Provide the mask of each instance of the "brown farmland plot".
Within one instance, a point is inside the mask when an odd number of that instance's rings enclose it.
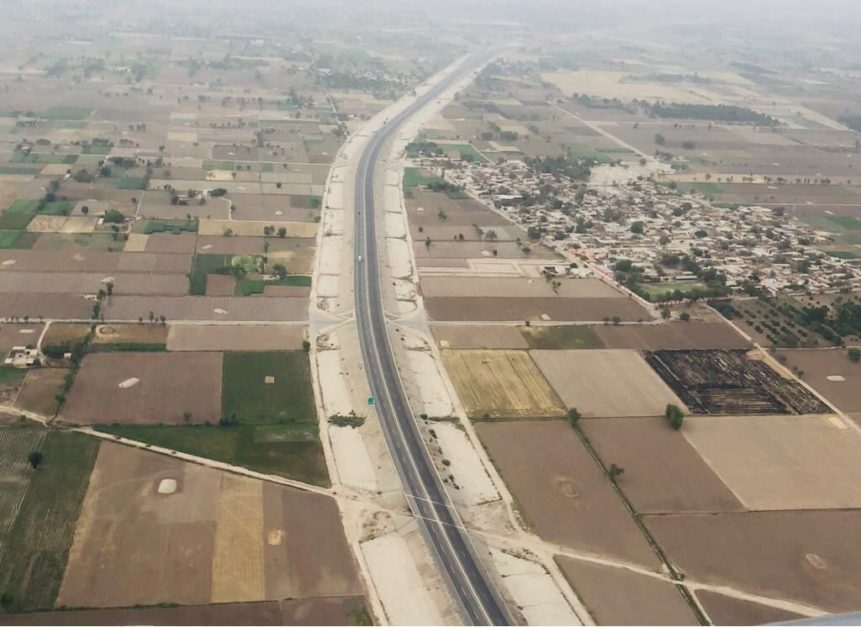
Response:
[[[613,417],[662,415],[668,403],[673,403],[681,406],[681,402],[650,368],[636,351],[599,349],[597,350],[543,351],[539,350],[530,353],[541,371],[569,408],[577,408],[583,416]]]
[[[593,420],[582,420],[580,424],[598,454],[607,466],[613,462],[626,470],[620,486],[639,513],[713,511],[743,511],[743,506],[683,435],[669,427],[664,417],[648,417]]]
[[[837,416],[692,416],[687,418],[682,431],[685,437],[731,490],[748,508],[758,510],[861,508],[861,467],[857,464],[861,435]]]
[[[109,352],[86,355],[61,415],[64,420],[79,424],[117,423],[126,424],[184,424],[183,414],[190,411],[194,423],[217,422],[221,416],[221,389],[222,355],[218,353],[117,353]]]
[[[585,448],[570,425],[563,421],[522,421],[514,422],[480,423],[476,425],[481,440],[527,519],[537,534],[546,540],[596,554],[608,555],[658,569],[657,558],[606,477]]]
[[[857,541],[861,528],[861,512],[856,510],[844,511],[810,510],[691,515],[647,516],[644,521],[673,563],[688,576],[702,582],[735,587],[766,596],[784,598],[833,612],[853,611],[861,605],[861,581],[857,576],[861,563],[861,545]]]
[[[697,624],[697,618],[674,584],[626,570],[577,560],[564,556],[556,556],[555,560],[572,587],[577,593],[598,625],[686,625]]]

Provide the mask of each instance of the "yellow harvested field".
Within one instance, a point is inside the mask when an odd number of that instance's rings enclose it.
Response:
[[[125,252],[144,252],[146,249],[147,241],[149,236],[145,234],[134,233],[130,233],[123,250]]]
[[[27,231],[32,232],[60,232],[67,218],[66,216],[40,215],[36,215],[27,226]]]
[[[564,414],[563,406],[526,351],[512,350],[445,350],[442,354],[445,365],[467,414],[473,417],[482,417],[487,414],[494,418],[533,417],[560,416]]]
[[[262,482],[224,473],[216,513],[216,528],[212,567],[212,603],[222,603],[265,600],[263,545],[260,540],[263,535],[263,486]]]
[[[786,416],[699,416],[686,418],[682,433],[726,485],[746,507],[757,510],[844,509],[861,507],[861,467],[858,463],[858,452],[861,448],[861,435],[836,415]]]
[[[569,408],[577,408],[584,417],[598,417],[654,416],[663,414],[668,403],[673,403],[684,409],[684,404],[635,350],[596,349],[592,350],[579,349],[575,350],[534,350],[531,354],[537,366]]]
[[[278,228],[286,228],[287,232],[286,237],[307,238],[312,238],[316,236],[318,227],[317,223],[293,222],[242,221],[237,220],[201,219],[199,225],[198,234],[202,236],[210,235],[221,236],[229,229],[237,236],[264,236],[263,229],[267,226],[274,226]]]

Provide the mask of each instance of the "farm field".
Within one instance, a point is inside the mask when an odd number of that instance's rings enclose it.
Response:
[[[4,545],[15,550],[6,550],[0,560],[0,585],[11,600],[11,608],[15,610],[45,610],[53,608],[59,592],[78,517],[99,447],[99,441],[79,434],[53,431],[47,435],[41,448],[44,458],[30,484],[13,525],[9,526]],[[19,452],[25,457],[30,450]]]
[[[556,350],[555,351],[532,350],[530,354],[540,370],[568,408],[576,408],[585,417],[655,416],[663,414],[668,403],[682,406],[681,402],[650,368],[637,352],[628,350]]]
[[[82,361],[80,369],[61,414],[63,420],[79,424],[173,424],[217,422],[222,416],[222,357],[221,353],[98,352],[87,355]],[[192,415],[187,420],[183,415],[187,412]]]
[[[434,337],[441,348],[464,349],[526,349],[528,345],[516,328],[508,325],[449,325],[435,325],[431,327]]]
[[[495,419],[522,417],[539,417],[560,416],[564,414],[564,410],[558,398],[545,380],[527,352],[504,350],[443,350],[443,361],[467,413],[472,418],[488,417]]]
[[[783,377],[763,361],[752,357],[743,350],[685,351],[660,350],[646,353],[645,357],[648,363],[673,390],[692,412],[698,414],[775,414],[792,413],[799,414],[828,413],[828,407],[796,380]]]
[[[62,393],[65,377],[71,372],[65,368],[37,368],[29,371],[15,399],[15,407],[49,417],[54,416],[58,408],[56,396]]]
[[[601,337],[590,327],[583,325],[569,325],[565,326],[520,326],[519,331],[531,349],[553,350],[574,349],[593,349],[604,348],[605,344]]]
[[[683,428],[684,434],[672,429],[662,415],[661,417],[582,419],[579,425],[606,466],[614,462],[625,470],[624,479],[619,486],[639,513],[715,512],[744,511],[744,506],[696,448],[689,443],[692,417],[687,418]],[[740,454],[735,458],[742,467],[752,463],[745,455]]]
[[[367,618],[367,611],[363,597],[338,597],[242,603],[225,603],[194,606],[71,610],[60,612],[37,612],[24,614],[6,615],[0,614],[0,624],[33,625],[103,625],[107,627],[124,624],[170,625],[298,625],[361,624]]]
[[[715,514],[707,516],[691,515],[647,516],[644,521],[675,565],[691,578],[719,585],[737,586],[762,595],[786,598],[831,612],[851,611],[860,605],[861,587],[856,576],[861,555],[861,549],[855,541],[861,525],[861,514],[857,511],[824,511],[810,510]]]
[[[218,325],[191,325],[171,324],[167,338],[167,349],[173,351],[253,351],[296,350],[301,349],[305,331],[302,326],[258,325],[226,326]]]
[[[337,507],[330,498],[228,474],[143,451],[108,443],[102,446],[85,500],[57,604],[69,607],[120,607],[174,603],[194,605],[337,596],[356,596],[363,593],[341,528]],[[142,581],[136,570],[124,567],[125,562],[134,563],[151,575]],[[178,541],[183,548],[179,553],[172,549]]]
[[[838,416],[734,416],[730,417],[694,416],[687,418],[683,430],[684,436],[715,472],[746,507],[753,510],[839,509],[858,508],[861,503],[861,473],[856,462],[861,436]]]
[[[14,324],[0,323],[0,352],[4,357],[13,346],[27,345],[31,345],[35,346],[42,332],[43,325],[34,323],[26,324]]]
[[[303,351],[276,352],[228,353],[224,355],[222,414],[226,417],[236,416],[239,422],[257,424],[316,422],[316,411],[311,390],[311,379],[307,353]],[[271,377],[273,382],[267,382],[267,377]]]
[[[537,320],[545,316],[554,321],[578,321],[599,322],[617,317],[622,321],[641,321],[650,319],[648,312],[633,299],[619,298],[569,298],[560,296],[532,298],[502,297],[477,298],[473,297],[426,297],[424,302],[429,315],[435,321],[510,321]]]
[[[34,474],[27,458],[30,452],[40,449],[47,433],[45,429],[26,424],[3,425],[0,435],[0,465],[2,469],[2,480],[0,480],[0,562],[9,548],[8,541],[22,504],[26,496]]]
[[[219,414],[206,425],[192,417],[188,425],[182,420],[164,424],[151,423],[101,424],[100,430],[137,441],[241,466],[258,471],[325,486],[329,485],[329,477],[318,432],[317,416],[311,386],[307,354],[303,350],[277,353],[265,352],[200,353],[178,352],[169,355],[209,355],[223,361],[223,366],[215,376],[222,386],[218,400]],[[266,377],[273,377],[273,383],[266,383]]]
[[[696,322],[692,321],[657,325],[618,326],[614,325],[604,325],[593,327],[594,333],[603,341],[607,348],[620,349],[652,350],[665,349],[677,350],[728,349],[746,349],[751,347],[751,343],[724,322]]]
[[[697,617],[681,594],[673,584],[619,568],[589,563],[562,556],[556,556],[556,561],[569,583],[584,603],[598,625],[686,625],[697,624]]]
[[[598,553],[634,562],[649,568],[658,568],[658,559],[601,470],[589,454],[569,424],[560,420],[481,423],[476,425],[479,437],[512,493],[525,520],[539,536],[548,541],[593,553]],[[542,463],[534,463],[538,457]]]
[[[100,345],[133,346],[164,347],[169,330],[165,325],[147,324],[103,324],[97,326],[92,340],[97,350],[102,349]]]
[[[845,351],[837,349],[798,349],[775,351],[776,358],[785,360],[785,366],[801,371],[806,382],[842,411],[856,413],[861,411],[861,365],[853,363],[849,360]]]
[[[702,606],[709,619],[716,625],[750,625],[767,624],[802,619],[802,615],[756,603],[725,596],[705,589],[696,593],[696,597]]]
[[[516,298],[541,298],[552,297],[556,294],[564,298],[624,298],[620,293],[602,281],[594,279],[567,279],[561,281],[556,293],[548,282],[542,279],[475,277],[435,277],[431,276],[421,279],[421,291],[427,297],[458,297],[491,298],[501,297]]]

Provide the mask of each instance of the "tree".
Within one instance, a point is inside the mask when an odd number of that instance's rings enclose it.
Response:
[[[631,233],[636,234],[643,234],[644,230],[644,225],[642,221],[636,221],[631,224],[630,229]]]
[[[680,314],[680,320],[685,321],[689,321],[690,319],[690,315],[689,313],[685,311]]]
[[[665,145],[666,141],[666,138],[660,133],[656,133],[654,139],[654,140],[656,144],[661,146]]]
[[[287,231],[285,227],[280,227],[277,232],[278,237],[281,238],[285,238],[286,236]]]
[[[853,363],[858,363],[861,359],[861,349],[853,347],[848,349],[847,354],[849,360]]]
[[[190,423],[192,417],[192,413],[189,411],[185,411],[183,414],[183,419],[186,424]]]
[[[683,425],[684,415],[681,409],[676,404],[667,404],[665,412],[665,416],[673,429],[678,431]]]
[[[280,281],[286,278],[288,274],[286,267],[282,263],[277,263],[272,266],[273,273],[277,276]]]
[[[43,452],[36,450],[33,451],[28,454],[28,461],[33,469],[38,469],[44,458]]]
[[[89,212],[89,207],[87,206],[83,206],[81,209],[82,216],[83,215],[87,215]]]
[[[625,472],[624,468],[617,465],[614,463],[610,465],[608,471],[609,479],[615,483],[620,476]]]
[[[304,352],[309,353],[311,348],[311,343],[307,340],[303,340],[302,345]]]
[[[568,420],[572,427],[576,426],[582,416],[579,411],[575,408],[568,409]]]

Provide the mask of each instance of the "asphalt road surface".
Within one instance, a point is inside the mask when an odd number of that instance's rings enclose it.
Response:
[[[378,257],[374,197],[375,172],[382,148],[397,130],[398,126],[467,72],[477,66],[479,58],[471,58],[378,130],[369,141],[358,163],[355,193],[354,286],[356,317],[362,354],[372,393],[377,401],[375,407],[383,428],[389,449],[402,481],[410,506],[443,576],[466,621],[473,624],[510,624],[508,613],[479,559],[471,541],[447,495],[424,443],[406,396],[389,340],[380,284],[380,266]]]

